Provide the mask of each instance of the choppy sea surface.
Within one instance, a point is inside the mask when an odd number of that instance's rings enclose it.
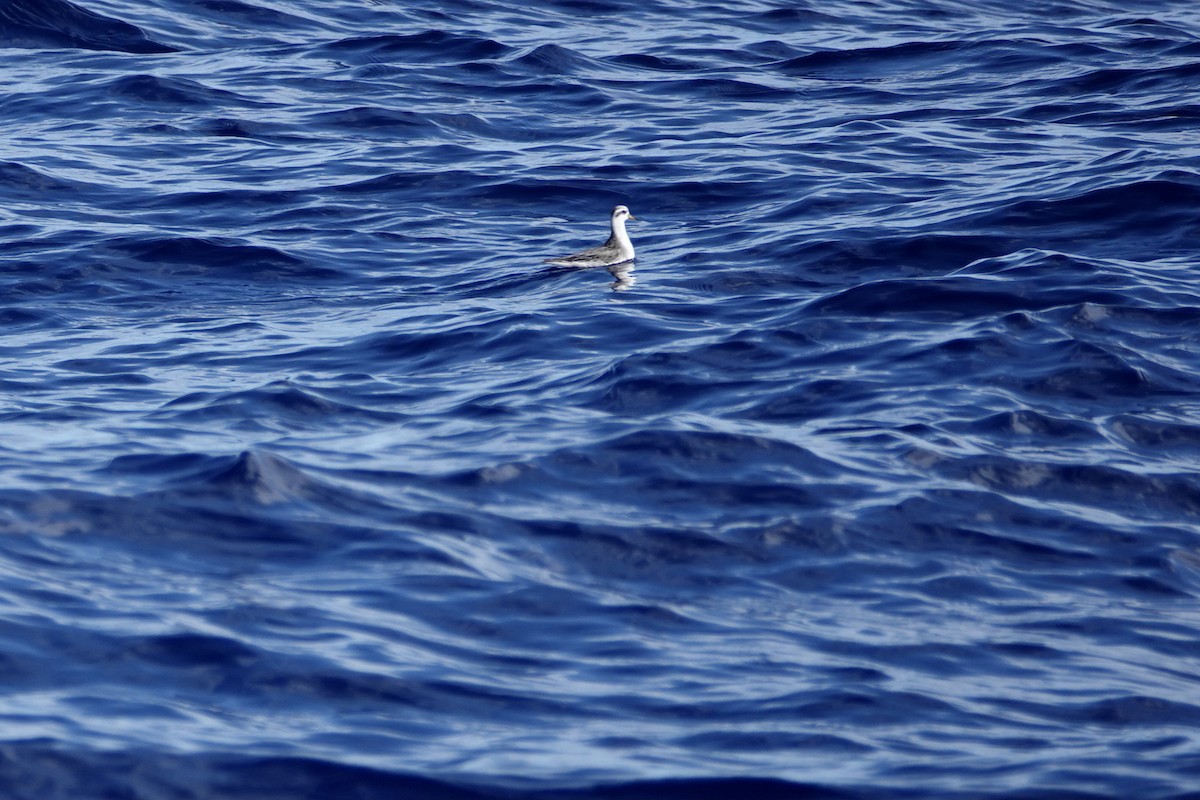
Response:
[[[0,787],[4,798],[288,798],[1180,798],[1200,792],[1200,12],[1194,2],[855,0],[813,2],[386,0],[4,0],[0,12]],[[541,261],[603,241],[613,204],[629,204],[638,261],[620,268],[568,270]]]

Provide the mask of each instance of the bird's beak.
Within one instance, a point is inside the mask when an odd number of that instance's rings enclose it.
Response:
[[[635,220],[639,219],[631,213],[629,213],[629,218]]]

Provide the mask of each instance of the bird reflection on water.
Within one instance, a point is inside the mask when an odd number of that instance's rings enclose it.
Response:
[[[607,269],[614,279],[611,288],[614,291],[627,291],[633,288],[637,282],[637,278],[633,274],[635,270],[634,262],[630,261],[622,263],[608,266]]]

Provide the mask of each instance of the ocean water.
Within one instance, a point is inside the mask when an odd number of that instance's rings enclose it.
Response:
[[[415,0],[3,0],[0,16],[0,796],[19,799],[350,798],[1179,798],[1200,796],[1200,11],[1193,2],[866,0],[708,2],[704,0]],[[638,261],[620,268],[568,270],[541,261],[603,241],[612,205],[629,204]]]

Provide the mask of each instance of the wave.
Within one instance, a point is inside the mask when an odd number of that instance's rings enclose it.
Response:
[[[351,63],[441,63],[460,64],[464,62],[497,59],[511,52],[511,48],[487,38],[454,33],[442,30],[429,30],[419,33],[404,35],[392,34],[349,38],[321,45],[314,52],[336,57]]]
[[[577,781],[555,788],[515,785],[513,781],[457,781],[320,759],[284,755],[250,756],[230,753],[166,754],[145,751],[116,753],[62,748],[46,741],[32,741],[0,746],[0,776],[13,787],[12,800],[64,800],[92,793],[119,793],[127,788],[127,774],[135,773],[148,796],[192,795],[217,796],[230,786],[269,787],[244,796],[256,798],[288,797],[297,800],[316,800],[351,792],[364,798],[408,797],[423,800],[716,800],[749,795],[766,800],[899,800],[914,796],[914,791],[931,800],[952,800],[963,796],[957,789],[914,789],[903,786],[858,788],[756,777],[704,777],[616,782]],[[1192,706],[1144,697],[1132,696],[1080,707],[1077,719],[1111,727],[1126,719],[1147,720],[1159,708],[1165,709],[1182,724],[1189,724],[1196,713]],[[1116,800],[1123,795],[1071,789],[1065,776],[1061,787],[1047,791],[986,788],[971,793],[982,800],[1048,800],[1054,796],[1074,800]],[[862,751],[852,743],[832,736],[796,739],[797,750],[824,750],[828,755],[850,755]],[[1186,793],[1147,792],[1146,796],[1184,800]],[[1040,740],[1032,737],[1010,745],[1037,750]],[[1036,718],[1047,711],[1035,704],[1026,704],[1026,711]],[[1150,789],[1154,782],[1135,781],[1139,789]],[[980,773],[976,778],[984,783],[995,774]],[[55,780],[41,777],[46,769],[53,769]],[[742,739],[742,747],[752,747],[751,741]],[[785,741],[777,735],[765,741]],[[739,741],[735,733],[724,739]]]
[[[949,318],[970,318],[1010,313],[1016,311],[1040,311],[1071,304],[1090,303],[1101,305],[1121,304],[1126,298],[1118,292],[1080,287],[1061,289],[1048,287],[1038,292],[1013,292],[1010,287],[985,279],[962,276],[950,278],[930,279],[885,280],[861,284],[814,301],[809,308],[815,313],[837,313],[876,316],[914,313],[939,315]]]
[[[1184,231],[1192,209],[1200,199],[1200,175],[1173,169],[1154,178],[1090,189],[1071,196],[1015,200],[974,220],[975,224],[994,229],[1020,229],[1028,234],[1040,229],[1047,229],[1047,242],[1060,242],[1068,236],[1079,237],[1082,233],[1119,226],[1131,235],[1147,238],[1160,237],[1166,243],[1175,242]],[[1055,236],[1055,229],[1065,232]]]
[[[130,771],[142,775],[141,786],[154,795],[171,795],[185,792],[198,796],[215,796],[231,785],[269,787],[246,797],[282,797],[317,800],[351,792],[364,798],[408,797],[423,800],[609,800],[715,800],[749,793],[767,800],[851,800],[870,797],[885,800],[910,796],[904,791],[874,790],[864,793],[763,778],[724,778],[647,781],[593,785],[573,785],[555,789],[519,788],[502,781],[492,785],[479,782],[454,782],[412,774],[312,758],[279,756],[261,757],[216,753],[179,755],[138,752],[117,753],[58,748],[44,740],[0,746],[0,776],[14,788],[13,800],[64,800],[91,793],[114,793],[124,791]],[[59,778],[51,782],[40,776],[50,764]],[[1001,793],[980,796],[1002,798]]]
[[[0,191],[6,197],[17,199],[40,199],[50,195],[68,195],[79,191],[89,185],[81,182],[63,179],[46,174],[26,165],[9,161],[0,161]],[[5,240],[2,245],[8,246],[12,240]]]
[[[175,48],[149,38],[139,27],[123,21],[101,15],[66,0],[25,0],[0,4],[0,46],[18,48],[42,49],[79,48],[91,50],[106,50],[137,54],[156,54],[176,52]]]
[[[139,103],[190,109],[202,108],[255,105],[259,104],[246,101],[233,92],[213,89],[193,80],[175,77],[167,77],[145,74],[132,74],[113,79],[106,87],[107,94],[121,101],[133,101]]]
[[[249,244],[230,239],[200,238],[181,236],[130,236],[111,239],[105,242],[103,248],[117,258],[109,262],[109,269],[117,273],[184,276],[225,275],[240,278],[261,278],[326,279],[337,277],[338,271],[313,265],[305,259],[268,246]]]
[[[295,424],[304,425],[306,420],[315,428],[325,428],[333,419],[344,431],[348,425],[357,424],[366,427],[403,421],[407,416],[399,413],[373,410],[349,398],[337,399],[289,381],[280,381],[259,388],[225,394],[211,393],[194,393],[172,400],[155,415],[174,424],[186,425],[207,419],[254,418],[290,418]]]

